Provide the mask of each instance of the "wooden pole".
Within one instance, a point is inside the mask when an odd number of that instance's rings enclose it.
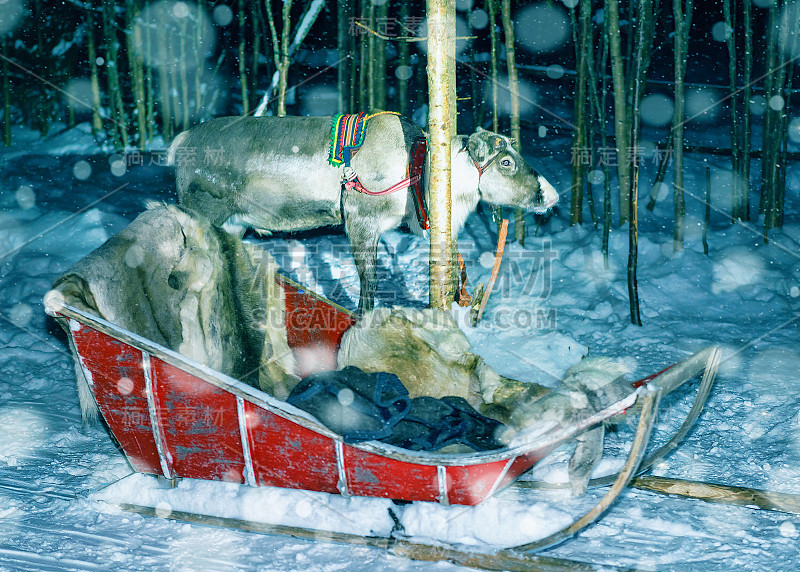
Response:
[[[427,63],[429,99],[430,175],[430,307],[448,312],[455,293],[450,213],[451,207],[451,167],[452,117],[455,110],[455,86],[452,81],[455,67],[455,0],[427,0],[428,34],[428,59]]]

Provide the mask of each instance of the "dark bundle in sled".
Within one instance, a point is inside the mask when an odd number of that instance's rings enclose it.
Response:
[[[387,372],[367,373],[353,366],[348,366],[341,370],[321,372],[304,378],[292,391],[287,402],[312,414],[329,428],[340,434],[346,443],[376,440],[410,450],[435,451],[447,448],[449,452],[479,451],[500,448],[504,445],[496,439],[503,425],[478,413],[463,398],[452,396],[437,398],[427,396],[412,398],[397,376]]]

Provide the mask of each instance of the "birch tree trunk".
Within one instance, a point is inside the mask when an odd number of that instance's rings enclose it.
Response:
[[[631,183],[630,166],[626,160],[626,154],[629,148],[629,132],[627,128],[627,119],[626,86],[624,66],[622,55],[621,38],[619,18],[619,0],[607,0],[608,37],[610,52],[614,98],[616,146],[616,160],[619,183],[620,217],[620,225],[628,220],[630,191]]]
[[[520,107],[518,71],[516,66],[514,25],[511,15],[511,0],[502,0],[501,11],[504,32],[511,110],[510,118],[511,126],[510,133],[516,150],[521,151]],[[524,213],[523,209],[515,209],[515,238],[523,247],[526,233]]]
[[[673,119],[673,166],[674,212],[673,247],[676,252],[682,250],[684,245],[685,205],[683,175],[683,160],[684,146],[683,139],[685,115],[684,86],[684,78],[688,53],[688,32],[691,24],[692,6],[692,0],[677,0],[673,0],[673,13],[675,24],[674,49],[675,79],[675,105]]]
[[[451,139],[454,129],[452,118],[455,108],[455,86],[452,81],[455,64],[455,0],[427,0],[428,38],[427,73],[428,77],[430,153],[430,307],[448,312],[455,294],[453,259],[454,252],[451,236],[450,208],[451,204]]]

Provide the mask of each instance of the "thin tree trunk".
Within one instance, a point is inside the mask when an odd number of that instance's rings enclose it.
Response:
[[[261,28],[260,3],[256,0],[250,3],[251,8],[250,12],[252,36],[252,53],[250,87],[250,96],[251,98],[258,93],[258,82],[260,75],[260,69],[261,65],[260,61],[261,51]],[[255,100],[250,103],[255,104]]]
[[[751,184],[750,180],[751,164],[750,152],[751,146],[751,115],[750,102],[752,95],[752,88],[751,84],[753,60],[753,49],[751,3],[744,0],[743,8],[744,55],[743,62],[743,83],[744,81],[742,120],[742,150],[740,168],[740,181],[743,185],[742,194],[742,220],[749,220],[750,214],[750,204]]]
[[[587,114],[588,110],[587,101],[589,51],[591,44],[591,5],[590,0],[581,0],[579,5],[580,13],[575,41],[576,69],[574,108],[574,127],[572,139],[572,186],[570,210],[570,225],[577,224],[582,224],[583,191],[587,166],[584,162],[585,153],[591,139],[588,132]],[[574,20],[574,8],[572,12]]]
[[[653,0],[641,0],[639,7],[639,19],[636,47],[636,65],[634,69],[632,124],[632,136],[631,141],[634,147],[638,146],[640,135],[641,116],[640,111],[640,104],[648,59],[645,52],[649,50],[648,45],[652,36],[650,32],[654,18],[653,9]],[[634,152],[632,166],[633,175],[629,205],[629,250],[627,271],[630,312],[631,321],[634,325],[641,326],[637,276],[638,264],[638,199],[639,163],[638,158]]]
[[[40,74],[47,78],[51,75],[50,64],[52,59],[46,51],[45,38],[43,31],[43,27],[45,24],[42,12],[42,0],[34,0],[33,5],[33,21],[36,33],[36,43],[34,51],[35,60],[38,64]],[[41,90],[38,103],[35,104],[36,112],[34,116],[34,128],[39,129],[44,137],[49,132],[50,124],[53,114],[53,103],[51,95],[46,84],[42,83],[39,87]]]
[[[451,120],[456,99],[452,96],[456,86],[451,85],[455,63],[455,0],[427,0],[428,36],[428,61],[427,66],[429,101],[429,132],[431,146],[430,173],[430,307],[448,312],[455,293],[453,261],[454,257],[450,226],[451,188],[451,139],[452,129]]]
[[[183,18],[181,22],[179,47],[180,51],[179,62],[179,72],[181,84],[181,89],[182,125],[183,131],[188,130],[190,125],[189,102],[188,69],[186,63],[187,53],[186,49],[188,25],[187,18]]]
[[[499,83],[498,74],[499,40],[498,42],[496,21],[497,15],[497,0],[487,0],[487,5],[489,16],[489,23],[491,58],[491,78],[492,100],[493,104],[492,111],[492,129],[495,133],[499,131],[498,102],[498,87]]]
[[[344,60],[350,49],[350,41],[349,27],[351,11],[351,7],[350,0],[337,0],[337,53],[340,61],[337,69],[338,113],[347,113],[351,110],[349,98],[350,84],[350,66],[348,61]]]
[[[160,100],[162,127],[162,135],[165,141],[171,141],[173,134],[173,118],[172,103],[170,91],[170,75],[167,70],[169,59],[166,36],[167,32],[165,26],[157,25],[156,32],[158,55],[157,61],[161,62],[158,67]]]
[[[667,167],[673,152],[674,137],[670,134],[664,148],[664,153],[659,164],[655,180],[651,188],[649,199],[646,208],[649,211],[653,211],[655,207],[661,187],[665,178]]]
[[[785,29],[781,28],[778,16],[782,1],[776,0],[769,8],[767,64],[768,75],[765,79],[765,87],[770,86],[765,95],[768,103],[765,115],[763,138],[764,155],[762,159],[762,177],[764,189],[762,193],[766,198],[764,208],[764,227],[765,237],[768,230],[779,227],[783,216],[782,209],[784,190],[781,179],[781,149],[785,136],[783,129],[785,123],[784,118],[786,110],[783,97],[786,74],[786,63],[785,52],[781,43],[781,37]]]
[[[592,158],[594,157],[595,131],[597,129],[600,116],[600,105],[597,81],[597,74],[594,50],[594,33],[590,17],[589,24],[590,43],[587,50],[587,88],[589,101],[587,103],[587,127],[586,132],[588,156],[590,157],[590,163],[586,168],[585,177],[586,181],[583,186],[587,196],[587,203],[589,208],[591,220],[594,228],[598,228],[598,219],[594,197],[593,186],[588,181],[588,171],[592,164]],[[598,52],[602,52],[603,40],[601,36]]]
[[[711,175],[710,166],[706,163],[706,190],[705,205],[704,222],[702,234],[702,242],[704,250],[704,254],[709,255],[709,248],[707,240],[707,235],[710,222],[711,206]]]
[[[511,137],[515,142],[515,147],[519,151],[521,147],[520,113],[519,84],[515,53],[515,38],[514,25],[511,15],[511,0],[502,0],[501,11],[504,32],[508,75],[511,109],[510,119],[511,123]],[[526,233],[524,213],[523,209],[515,209],[515,238],[523,247]]]
[[[630,190],[631,184],[630,166],[625,158],[629,147],[629,133],[627,127],[626,83],[624,75],[624,63],[622,58],[618,0],[607,0],[608,33],[612,71],[614,97],[617,168],[620,191],[620,225],[628,219]]]
[[[139,12],[139,4],[134,0],[128,0],[126,16],[128,20],[127,41],[127,53],[129,65],[129,74],[137,115],[137,125],[139,144],[139,149],[144,151],[147,141],[147,122],[145,102],[144,74],[142,52],[143,43],[141,27],[137,20]]]
[[[499,48],[499,44],[497,32],[497,0],[486,0],[489,16],[490,45],[491,53],[491,74],[492,104],[492,132],[499,132],[499,117],[498,111],[499,79],[498,68]],[[502,224],[502,207],[493,205],[492,212],[495,222],[498,236],[500,236]]]
[[[674,216],[673,247],[676,252],[682,250],[684,245],[685,209],[685,201],[683,183],[683,141],[685,106],[684,97],[684,78],[688,53],[688,32],[691,24],[692,0],[679,0],[673,0],[673,12],[675,23],[674,53],[675,73],[675,106],[673,120],[673,176],[674,198]],[[686,5],[685,10],[683,5],[684,1]]]
[[[398,79],[398,104],[397,108],[400,113],[404,115],[408,112],[409,82],[408,66],[409,64],[409,53],[410,49],[408,41],[400,41],[398,46],[399,56],[399,65],[405,71]],[[409,15],[407,3],[402,3],[400,9],[400,18],[401,22],[405,22]]]
[[[387,83],[386,68],[386,41],[380,38],[371,35],[374,41],[374,61],[371,79],[374,85],[374,108],[382,110],[386,109],[386,87]],[[374,25],[377,29],[388,21],[388,1],[387,1],[375,7],[376,21]]]
[[[8,61],[6,58],[9,56],[8,45],[8,41],[3,39],[1,44],[3,59],[2,65],[3,79],[3,116],[4,120],[3,129],[3,142],[6,147],[10,147],[12,142],[11,123],[11,99],[10,76]]]
[[[367,90],[367,109],[374,110],[376,106],[376,62],[375,58],[376,48],[376,37],[369,32],[366,36],[366,68],[367,72],[365,86]],[[376,8],[373,2],[370,0],[367,5],[366,18],[369,27],[373,29],[376,18]]]
[[[146,106],[147,141],[152,141],[154,134],[155,112],[153,77],[153,67],[151,63],[145,67]],[[153,62],[152,26],[151,22],[143,22],[144,30],[144,58],[146,62]]]
[[[194,74],[194,84],[195,103],[194,107],[196,117],[203,117],[204,97],[203,93],[202,82],[204,63],[203,36],[205,13],[204,6],[205,0],[198,0],[197,5],[197,19],[194,26]]]
[[[359,39],[359,57],[358,82],[355,86],[358,102],[357,108],[361,111],[368,109],[370,104],[368,92],[365,88],[368,84],[369,78],[368,74],[369,68],[368,44],[369,40],[367,36],[364,32],[360,32]],[[364,21],[369,17],[369,11],[371,4],[371,0],[361,0],[360,13],[361,20]]]
[[[97,54],[95,40],[95,30],[93,8],[87,9],[87,49],[90,68],[90,82],[92,94],[92,133],[95,138],[99,136],[103,129],[102,117],[100,116],[101,102],[97,61]],[[3,63],[7,66],[7,62]]]
[[[242,115],[249,115],[249,100],[246,55],[246,19],[245,0],[239,0],[238,5],[239,38],[238,49],[238,66],[242,104]]]
[[[113,131],[116,133],[115,140],[117,147],[127,148],[128,144],[127,124],[120,81],[119,65],[120,61],[118,56],[119,44],[114,25],[115,5],[104,4],[104,26],[106,39],[107,53],[106,64],[108,80],[109,100],[116,129]]]
[[[777,207],[778,213],[777,227],[782,228],[785,214],[784,206],[786,187],[787,158],[789,141],[788,132],[789,120],[793,87],[794,70],[786,58],[786,53],[797,54],[800,47],[800,21],[790,21],[790,15],[797,16],[798,12],[792,10],[790,6],[788,10],[784,10],[780,23],[782,36],[780,44],[783,48],[781,54],[779,65],[781,66],[784,79],[781,91],[784,98],[784,103],[780,111],[781,118],[779,136],[780,140],[779,159],[777,163],[778,179]]]
[[[292,0],[284,0],[282,14],[281,52],[279,74],[277,117],[283,117],[287,115],[286,102],[286,97],[288,86],[288,72],[290,64],[289,47],[291,28],[291,20],[290,16],[292,4]]]
[[[478,79],[476,73],[476,42],[471,40],[468,47],[469,65],[469,84],[471,89],[470,98],[472,110],[472,119],[473,129],[482,126],[484,109],[482,105],[479,105],[480,95],[480,89],[483,85]],[[475,31],[472,18],[468,18],[468,35],[471,37],[475,36]]]
[[[608,146],[607,127],[608,75],[606,71],[608,67],[609,51],[609,43],[607,20],[604,19],[602,32],[603,44],[601,63],[598,74],[601,79],[601,92],[602,98],[599,106],[598,117],[601,135],[600,146],[606,150]],[[603,210],[603,227],[602,248],[605,268],[609,269],[609,246],[610,230],[612,222],[610,169],[606,161],[602,161],[603,183],[604,187]]]
[[[726,41],[729,55],[728,68],[730,88],[729,104],[731,125],[732,171],[732,222],[742,218],[742,206],[741,187],[738,176],[742,159],[740,144],[737,93],[737,58],[735,36],[736,25],[735,18],[735,13],[731,5],[732,0],[723,0],[723,10],[726,28]]]

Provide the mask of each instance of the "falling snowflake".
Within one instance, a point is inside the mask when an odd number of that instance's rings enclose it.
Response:
[[[560,47],[569,39],[570,29],[568,17],[563,10],[554,5],[541,3],[533,5],[522,9],[517,16],[515,25],[516,35],[521,45],[533,52],[545,52],[552,51]]]
[[[86,180],[91,176],[92,172],[92,167],[87,161],[83,160],[79,160],[74,164],[73,169],[73,174],[76,179],[82,180]]]

